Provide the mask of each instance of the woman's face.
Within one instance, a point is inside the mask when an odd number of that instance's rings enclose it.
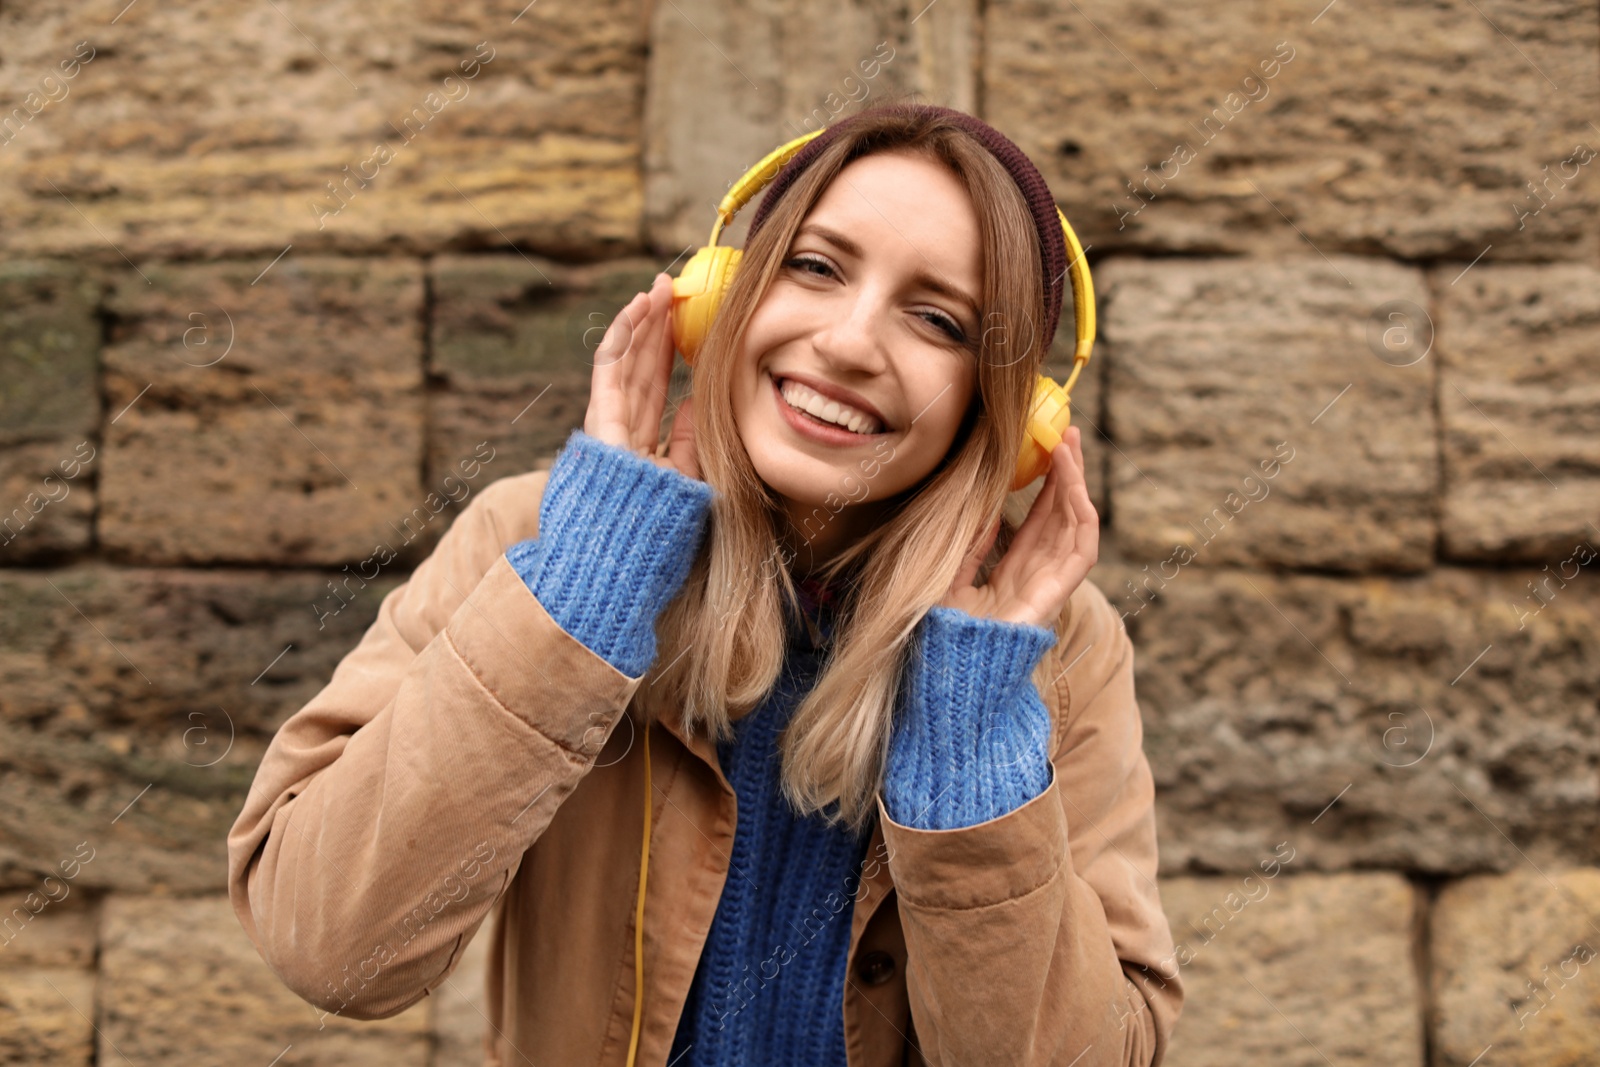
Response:
[[[738,431],[760,477],[782,498],[799,540],[808,543],[814,560],[825,559],[870,529],[876,503],[918,484],[944,459],[975,393],[982,273],[977,211],[961,181],[945,167],[922,157],[890,151],[859,157],[841,170],[803,221],[777,276],[749,321],[733,373],[733,413]]]

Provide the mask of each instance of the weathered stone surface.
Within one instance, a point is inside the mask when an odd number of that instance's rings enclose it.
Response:
[[[611,322],[635,293],[647,288],[664,265],[642,257],[577,268],[514,256],[475,257],[441,256],[431,266],[433,305],[430,371],[436,384],[429,397],[429,481],[436,483],[470,457],[493,457],[485,465],[489,481],[548,465],[572,431],[582,426],[589,399],[593,353]],[[687,389],[689,368],[678,359],[671,394],[675,397]]]
[[[1145,747],[1155,777],[1163,872],[1242,871],[1275,842],[1291,839],[1305,868],[1385,868],[1447,874],[1511,869],[1524,862],[1568,864],[1600,862],[1600,736],[1593,725],[1600,696],[1600,598],[1564,590],[1540,612],[1518,607],[1530,573],[1443,569],[1415,578],[1346,580],[1188,567],[1162,577],[1157,568],[1104,560],[1092,577],[1123,615],[1134,643],[1137,692],[1144,715]]]
[[[0,893],[0,1064],[90,1064],[93,1051],[94,983],[94,917],[78,887],[77,877],[86,869],[78,859],[91,853],[75,853],[71,847],[61,850],[64,861],[24,893]]]
[[[1385,262],[1344,256],[1329,261],[1315,257],[1273,261],[1113,259],[1099,268],[1111,436],[1118,446],[1110,459],[1111,510],[1120,547],[1139,560],[1193,559],[1200,564],[1251,563],[1357,571],[1379,569],[1421,570],[1431,561],[1435,530],[1433,510],[1438,481],[1432,369],[1425,359],[1402,366],[1369,348],[1370,331],[1388,303],[1402,300],[1419,309],[1427,302],[1420,272]]]
[[[948,0],[929,6],[912,21],[905,7],[881,2],[816,4],[782,0],[746,5],[688,1],[651,7],[651,62],[643,123],[646,215],[652,247],[667,254],[700,247],[708,237],[719,201],[739,177],[780,145],[862,109],[912,92],[928,102],[975,112],[979,16],[974,0]],[[749,214],[742,215],[718,243],[741,246]]]
[[[88,1067],[93,1061],[93,1021],[96,980],[93,972],[79,968],[26,966],[0,968],[0,1063],[22,1065],[45,1064]]]
[[[95,918],[77,887],[76,877],[84,870],[70,847],[64,850],[65,866],[51,866],[50,874],[21,892],[0,894],[0,1064],[91,1064],[92,1022],[94,1011]]]
[[[651,259],[636,257],[585,267],[569,267],[547,260],[511,255],[439,257],[429,267],[433,303],[430,372],[457,389],[506,389],[542,384],[558,373],[590,373],[592,354],[605,331],[631,297],[648,286],[665,265]]]
[[[0,184],[0,249],[13,255],[45,250],[122,264],[121,258],[259,256],[257,271],[292,243],[289,259],[314,251],[430,250],[516,243],[560,255],[606,255],[637,246],[641,200],[639,149],[646,24],[637,3],[613,0],[577,7],[537,4],[522,12],[481,3],[397,0],[334,14],[303,3],[244,10],[224,0],[167,8],[136,8],[116,18],[77,0],[50,13],[9,7],[0,22],[7,53],[0,88],[8,109],[53,74],[57,99],[0,134],[7,163]],[[81,54],[74,78],[62,80],[59,65]]]
[[[102,284],[79,265],[61,261],[0,261],[0,444],[92,435],[101,416],[96,384],[101,329],[95,317]]]
[[[1530,6],[1506,0],[1400,4],[1375,21],[1346,4],[1323,10],[1270,3],[1208,3],[1180,14],[1159,4],[1096,2],[1060,5],[1039,0],[1008,0],[984,8],[984,114],[1035,160],[1087,245],[1206,253],[1304,251],[1308,241],[1322,251],[1471,260],[1492,243],[1488,259],[1565,258],[1595,262],[1600,250],[1600,161],[1580,162],[1600,147],[1590,121],[1600,108],[1600,20],[1593,5],[1564,2]]]
[[[1442,508],[1443,551],[1450,557],[1475,560],[1509,559],[1552,566],[1582,540],[1599,549],[1600,545],[1600,385],[1600,269],[1574,264],[1541,266],[1479,266],[1468,272],[1438,270],[1429,279],[1439,296],[1438,351],[1441,363],[1439,395],[1445,486]]]
[[[588,398],[588,384],[585,380],[580,388],[575,381],[565,390],[552,385],[509,395],[486,392],[438,392],[430,397],[429,471],[432,484],[438,485],[452,475],[461,483],[461,464],[479,463],[481,473],[474,483],[474,493],[496,480],[536,469],[547,469],[572,430],[581,427]]]
[[[430,1023],[437,1043],[431,1067],[482,1067],[485,1057],[485,1036],[488,1030],[488,1017],[485,980],[492,921],[486,920],[463,953],[461,961],[456,970],[429,998],[431,1009]]]
[[[111,408],[127,410],[107,426],[101,481],[100,539],[115,556],[141,562],[351,563],[367,557],[379,540],[388,540],[427,495],[419,483],[423,449],[422,273],[414,261],[307,258],[281,263],[257,285],[258,267],[237,263],[153,267],[121,278],[110,307],[120,317],[105,355]]]
[[[95,507],[93,474],[100,451],[90,434],[77,439],[59,438],[53,441],[0,445],[0,532],[0,560],[7,562],[44,559],[87,549],[92,541],[91,525]]]
[[[95,564],[48,572],[0,573],[0,749],[0,885],[29,892],[86,843],[73,888],[147,888],[161,884],[181,891],[218,890],[225,882],[224,836],[241,808],[261,755],[276,728],[326,684],[338,662],[359,640],[399,575],[380,569],[337,574],[233,571],[116,570]]]
[[[0,561],[44,558],[80,550],[90,545],[94,500],[93,460],[98,450],[95,440],[100,414],[98,387],[100,327],[95,315],[103,284],[80,266],[60,261],[0,262]]]
[[[96,934],[95,916],[87,905],[83,893],[75,891],[76,877],[85,869],[81,859],[92,853],[70,849],[64,850],[64,866],[58,866],[26,891],[0,894],[0,956],[8,968],[30,965],[58,968],[92,969],[95,958]]]
[[[1392,874],[1364,873],[1310,876],[1292,874],[1280,863],[1292,846],[1278,854],[1266,849],[1260,861],[1277,863],[1240,878],[1164,878],[1160,888],[1181,961],[1187,1000],[1166,1062],[1176,1067],[1247,1064],[1276,1064],[1315,1067],[1376,1064],[1423,1067],[1423,1027],[1418,978],[1411,954],[1414,893],[1408,882]]]
[[[1492,1043],[1494,1063],[1520,1067],[1588,1064],[1600,1059],[1600,870],[1589,868],[1534,870],[1525,864],[1506,875],[1468,878],[1445,886],[1435,905],[1432,920],[1432,955],[1438,1015],[1435,1033],[1438,1062],[1449,1067],[1466,1067]]]
[[[103,932],[99,1063],[113,1062],[117,1049],[132,1062],[180,1062],[219,1067],[251,1063],[267,1064],[293,1046],[282,1061],[313,1065],[392,1067],[428,1064],[427,1004],[423,1002],[388,1020],[358,1021],[327,1014],[287,989],[255,951],[226,897],[146,898],[117,894],[106,901]]]

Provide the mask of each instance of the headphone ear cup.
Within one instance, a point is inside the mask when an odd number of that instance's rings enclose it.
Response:
[[[1051,453],[1070,425],[1071,413],[1069,396],[1057,382],[1045,376],[1038,376],[1027,424],[1019,454],[1011,491],[1020,490],[1048,471]]]
[[[742,250],[730,247],[710,246],[699,249],[673,280],[673,298],[672,319],[675,345],[687,364],[692,366],[706,338],[742,256]]]

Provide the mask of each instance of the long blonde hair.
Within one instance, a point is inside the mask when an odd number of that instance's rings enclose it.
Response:
[[[783,793],[795,810],[862,832],[871,822],[886,763],[892,720],[916,625],[945,595],[964,559],[1006,503],[1035,380],[1045,357],[1037,324],[1044,322],[1044,282],[1038,238],[1024,198],[1002,164],[962,127],[911,106],[887,104],[837,136],[798,177],[749,243],[692,371],[697,456],[703,479],[717,491],[705,539],[682,591],[657,620],[658,657],[645,684],[657,695],[679,703],[685,734],[702,728],[718,740],[732,737],[732,722],[761,704],[779,679],[787,648],[786,606],[795,605],[796,582],[781,558],[788,518],[753,466],[737,432],[731,405],[731,380],[747,323],[770,287],[805,216],[844,165],[863,154],[889,150],[915,154],[947,166],[969,190],[979,221],[983,280],[976,395],[945,460],[921,482],[885,502],[880,524],[816,571],[815,577],[842,584],[831,653],[780,737]],[[979,575],[986,575],[1014,536],[1020,510],[1013,500],[1003,513],[1001,532]],[[870,465],[839,505],[870,487]],[[819,508],[815,517],[825,524],[832,509]]]

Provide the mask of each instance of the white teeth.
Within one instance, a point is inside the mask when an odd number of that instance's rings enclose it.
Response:
[[[859,434],[870,434],[879,432],[879,426],[876,420],[863,412],[825,397],[803,384],[787,379],[782,382],[781,391],[784,398],[790,405],[825,421],[831,422]]]

